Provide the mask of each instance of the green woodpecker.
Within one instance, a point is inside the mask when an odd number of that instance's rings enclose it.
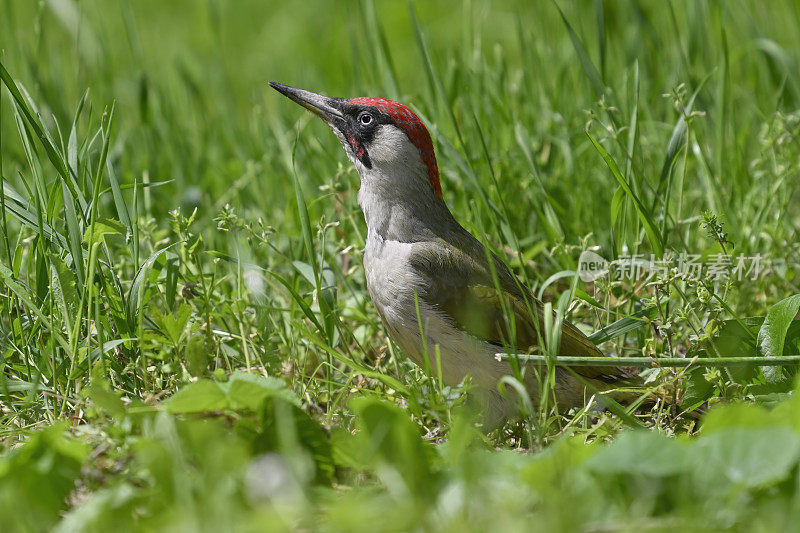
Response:
[[[509,404],[496,388],[501,377],[513,373],[508,362],[498,360],[495,354],[516,348],[520,354],[537,352],[544,332],[543,305],[517,279],[499,258],[487,252],[483,245],[457,222],[444,202],[431,136],[417,115],[405,106],[387,99],[366,97],[349,99],[328,97],[270,81],[270,86],[320,117],[333,130],[360,176],[361,186],[357,197],[368,227],[364,258],[366,281],[373,304],[392,340],[420,366],[427,353],[433,369],[438,348],[444,382],[456,386],[469,375],[486,403],[487,418],[496,420],[508,414]],[[567,369],[557,369],[553,393],[560,411],[584,404],[589,396],[583,381],[602,391],[629,377],[620,369],[605,367],[575,367],[580,379]],[[557,354],[577,356],[603,356],[599,350],[578,328],[564,321]],[[528,368],[524,382],[534,404],[540,399],[540,379]],[[514,323],[513,336],[507,324]]]

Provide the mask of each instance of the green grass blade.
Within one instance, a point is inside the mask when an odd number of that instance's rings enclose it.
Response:
[[[598,345],[607,341],[643,327],[656,317],[657,313],[657,307],[653,306],[642,310],[630,316],[625,317],[589,335],[589,340]]]
[[[72,256],[75,272],[79,286],[84,286],[84,257],[82,243],[82,233],[77,218],[73,202],[73,198],[65,182],[61,181],[64,206],[65,219],[67,231],[69,250]]]
[[[126,310],[128,323],[131,331],[135,331],[137,328],[138,317],[141,309],[141,300],[146,284],[146,280],[153,265],[158,258],[167,251],[179,245],[181,243],[174,243],[152,253],[139,267],[134,277],[126,299],[127,305]]]
[[[16,83],[0,61],[0,79],[6,86],[18,107],[25,117],[26,121],[34,130],[42,144],[50,160],[56,169],[63,178],[67,179],[68,175],[68,171],[64,160],[49,135],[35,118],[25,99],[22,95]]]
[[[586,133],[592,143],[608,166],[617,181],[632,202],[636,210],[654,254],[659,258],[663,256],[664,250],[663,241],[656,225],[645,209],[638,197],[631,188],[628,182],[621,173],[615,161],[601,145],[587,131]]]
[[[597,98],[601,98],[608,95],[608,89],[604,83],[600,74],[597,70],[581,40],[576,33],[556,1],[553,0],[553,4],[556,8],[567,30],[574,49],[577,53],[580,64],[586,77],[595,91]]]
[[[71,360],[74,358],[74,354],[68,342],[59,332],[55,330],[51,321],[41,308],[35,304],[29,295],[26,289],[15,280],[12,271],[4,265],[0,263],[0,277],[8,288],[14,293],[30,312],[34,314],[38,319],[50,332],[53,337],[65,352]]]

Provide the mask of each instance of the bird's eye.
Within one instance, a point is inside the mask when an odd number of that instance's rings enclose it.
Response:
[[[362,113],[359,117],[359,122],[363,125],[368,125],[372,123],[373,119],[373,117],[368,113]]]

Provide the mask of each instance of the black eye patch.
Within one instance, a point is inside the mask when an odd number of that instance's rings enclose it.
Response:
[[[345,117],[341,129],[352,149],[354,154],[366,168],[372,168],[371,161],[369,157],[369,148],[381,124],[394,124],[394,120],[387,114],[372,106],[350,105],[345,104],[341,107]]]
[[[342,132],[353,150],[353,153],[365,167],[372,168],[372,162],[369,157],[369,148],[381,124],[395,124],[390,116],[370,106],[357,106],[347,106],[343,109],[345,117]]]

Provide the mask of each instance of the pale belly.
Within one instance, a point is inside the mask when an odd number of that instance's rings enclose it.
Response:
[[[384,240],[370,236],[365,250],[364,261],[368,289],[373,303],[391,338],[416,364],[425,367],[424,359],[426,354],[433,374],[437,374],[437,350],[444,382],[449,385],[457,385],[469,374],[472,378],[472,383],[480,388],[494,389],[499,379],[503,376],[511,373],[510,365],[495,359],[496,347],[478,339],[454,327],[450,321],[430,303],[415,299],[415,291],[426,283],[422,276],[411,267],[408,259],[414,244]],[[427,342],[423,343],[423,331]]]

